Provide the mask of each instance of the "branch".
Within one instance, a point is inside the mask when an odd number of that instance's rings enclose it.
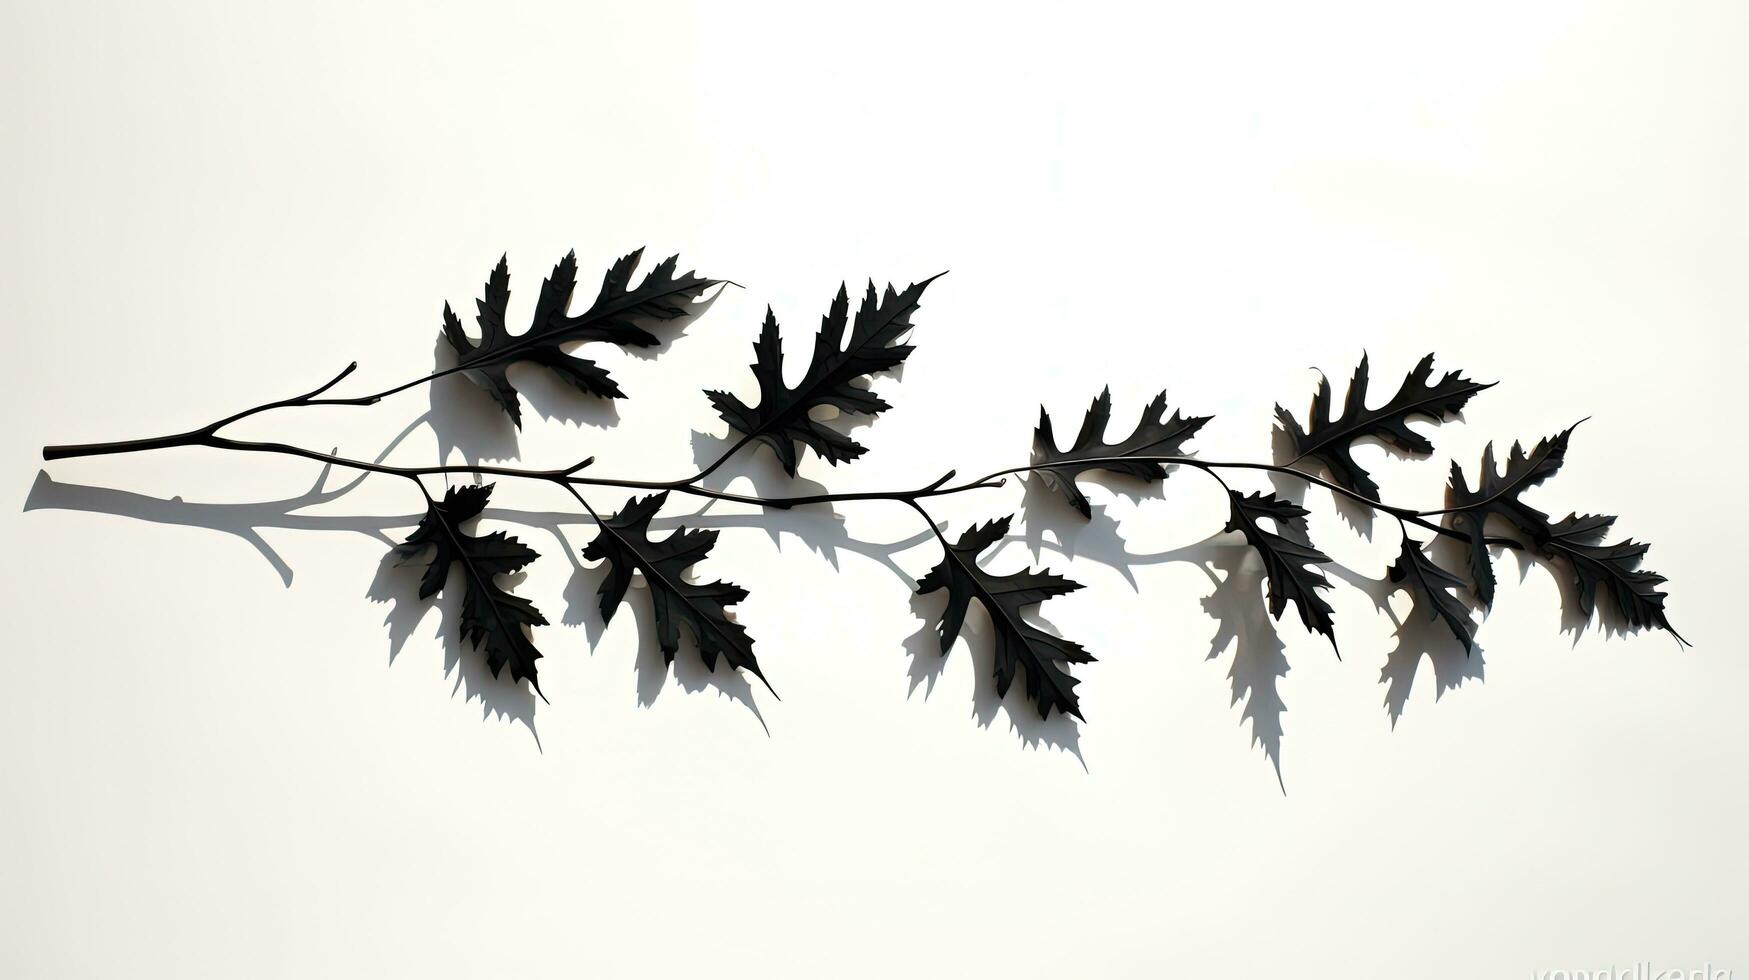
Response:
[[[663,481],[583,477],[575,475],[594,461],[592,456],[563,469],[532,470],[498,466],[460,465],[404,467],[347,458],[280,443],[237,440],[218,434],[224,426],[273,408],[310,405],[368,403],[366,399],[322,400],[319,396],[356,369],[356,361],[329,382],[308,393],[254,407],[188,432],[154,438],[116,442],[44,447],[44,460],[144,451],[187,446],[288,455],[365,472],[387,474],[416,480],[426,475],[467,474],[541,480],[564,486],[586,486],[675,491],[699,497],[776,509],[843,502],[883,500],[914,504],[916,500],[1002,486],[1007,476],[1063,468],[1062,464],[1032,464],[999,470],[963,484],[947,486],[956,471],[951,471],[924,487],[910,490],[886,490],[779,497],[744,495],[706,488],[698,484],[753,440],[744,437],[698,473],[684,479]],[[1211,473],[1220,469],[1250,469],[1290,476],[1337,493],[1388,516],[1456,540],[1470,541],[1469,534],[1430,522],[1420,515],[1446,513],[1450,511],[1424,511],[1388,504],[1287,466],[1241,461],[1211,461],[1183,455],[1132,455],[1078,459],[1077,465],[1125,462],[1147,462],[1186,466]],[[1486,543],[1518,548],[1516,540],[1489,537]]]
[[[41,451],[45,461],[67,458],[136,452],[184,446],[211,445],[219,430],[230,424],[263,412],[284,407],[303,407],[317,405],[367,405],[375,403],[380,395],[346,399],[324,399],[319,397],[355,371],[358,365],[354,360],[326,383],[307,393],[259,405],[186,432],[152,438],[102,443],[48,446]]]

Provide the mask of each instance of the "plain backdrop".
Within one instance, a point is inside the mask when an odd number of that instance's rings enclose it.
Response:
[[[1497,976],[1635,964],[1749,971],[1738,514],[1745,467],[1732,422],[1744,350],[1749,19],[1740,4],[490,4],[7,3],[0,33],[3,317],[5,707],[0,714],[0,974],[15,977]],[[876,385],[896,407],[857,434],[868,455],[786,485],[764,449],[727,468],[731,488],[772,493],[905,487],[1025,463],[1041,403],[1066,439],[1105,384],[1124,429],[1160,388],[1189,413],[1216,416],[1193,445],[1209,459],[1268,459],[1274,402],[1303,412],[1321,368],[1339,385],[1367,351],[1381,400],[1422,354],[1498,385],[1434,436],[1437,458],[1411,462],[1363,448],[1389,499],[1438,507],[1451,457],[1473,473],[1484,443],[1540,438],[1585,417],[1563,472],[1527,499],[1549,512],[1612,512],[1671,580],[1669,614],[1688,639],[1564,632],[1559,589],[1547,569],[1499,558],[1501,592],[1471,661],[1426,659],[1374,600],[1398,532],[1379,524],[1370,542],[1314,490],[1312,534],[1344,567],[1332,592],[1343,657],[1297,624],[1232,620],[1227,644],[1209,610],[1256,610],[1212,481],[1185,471],[1140,498],[1089,485],[1101,519],[1084,531],[1046,509],[988,562],[1000,572],[1042,564],[1088,586],[1039,612],[1100,659],[1080,669],[1085,725],[1041,724],[989,693],[987,622],[935,658],[931,603],[909,592],[940,554],[914,513],[883,502],[784,516],[719,504],[686,522],[723,531],[701,574],[747,587],[739,613],[782,700],[684,654],[671,672],[651,647],[646,593],[602,629],[586,518],[554,487],[500,483],[490,521],[542,552],[519,587],[554,623],[537,631],[547,703],[484,676],[442,601],[422,608],[383,556],[421,505],[404,481],[350,478],[295,459],[195,450],[42,463],[40,446],[175,432],[316,385],[356,358],[342,394],[380,389],[431,371],[442,302],[468,313],[489,266],[508,252],[518,330],[551,263],[576,248],[587,296],[611,259],[640,245],[737,284],[654,357],[599,352],[632,397],[608,411],[529,369],[521,443],[464,380],[418,389],[373,407],[278,412],[236,432],[413,465],[491,456],[551,467],[594,454],[598,475],[666,479],[691,473],[725,435],[701,391],[752,392],[751,341],[769,303],[798,359],[838,283],[930,277],[904,377]],[[933,505],[949,532],[1022,508],[1013,483]]]

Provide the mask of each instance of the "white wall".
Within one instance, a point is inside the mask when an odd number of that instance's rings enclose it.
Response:
[[[0,713],[0,972],[10,976],[932,976],[1405,975],[1464,978],[1628,964],[1748,969],[1741,603],[1732,578],[1744,464],[1728,419],[1744,341],[1746,26],[1739,4],[1233,7],[826,5],[275,6],[9,3],[1,36],[4,314],[10,370],[3,398],[8,707]],[[366,601],[403,586],[378,561],[418,501],[391,479],[287,516],[315,466],[196,450],[41,464],[42,444],[160,434],[315,385],[356,357],[360,392],[429,371],[441,301],[467,310],[489,265],[508,250],[520,319],[552,260],[575,246],[588,276],[640,243],[740,283],[657,360],[604,355],[635,397],[567,424],[531,411],[520,459],[541,466],[595,453],[600,475],[669,477],[691,472],[693,429],[723,435],[699,389],[749,386],[750,341],[769,302],[798,353],[840,279],[945,277],[928,291],[911,361],[856,465],[803,471],[834,490],[905,486],[1024,462],[1041,400],[1071,432],[1087,399],[1109,382],[1124,425],[1161,386],[1186,410],[1218,416],[1196,444],[1207,458],[1264,458],[1275,400],[1302,409],[1320,367],[1341,381],[1364,349],[1386,388],[1425,351],[1499,385],[1435,440],[1473,469],[1485,441],[1538,437],[1590,415],[1539,507],[1616,512],[1672,581],[1671,618],[1692,642],[1563,634],[1555,582],[1502,558],[1502,591],[1466,680],[1443,694],[1423,661],[1394,728],[1382,682],[1395,627],[1359,588],[1333,592],[1344,658],[1286,620],[1280,785],[1230,688],[1231,649],[1211,658],[1204,547],[1223,522],[1218,490],[1188,471],[1139,504],[1092,489],[1137,555],[1134,590],[1109,563],[1111,537],[1032,533],[1041,561],[1089,585],[1042,612],[1101,659],[1082,670],[1086,726],[1020,726],[978,693],[982,642],[957,647],[934,682],[909,690],[929,626],[908,585],[938,559],[914,516],[894,505],[844,505],[842,522],[716,506],[694,523],[729,528],[702,571],[749,587],[742,613],[782,702],[689,667],[667,678],[626,615],[598,638],[585,522],[515,530],[542,554],[522,588],[558,624],[539,631],[547,706],[447,663],[439,615]],[[281,413],[241,431],[371,457],[432,406],[424,389],[374,408]],[[1314,491],[1314,535],[1357,576],[1381,578],[1396,533],[1359,539]],[[471,390],[439,386],[440,428],[465,448],[499,444]],[[1392,499],[1438,504],[1444,459],[1378,466]],[[1020,508],[1014,488],[963,495],[935,508],[953,528]],[[496,505],[525,515],[576,510],[550,487],[502,485]],[[532,371],[517,376],[548,414],[575,406]],[[392,458],[430,463],[437,442],[420,427]],[[763,454],[734,485],[780,489]],[[1022,540],[994,560],[1003,571],[1029,559]]]

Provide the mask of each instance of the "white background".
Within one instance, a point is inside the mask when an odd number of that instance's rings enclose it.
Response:
[[[1742,655],[1735,510],[1746,470],[1728,419],[1743,350],[1749,24],[1739,4],[981,6],[315,5],[6,4],[4,30],[4,415],[6,704],[0,715],[0,973],[16,977],[377,976],[1492,976],[1615,965],[1749,968]],[[1477,660],[1419,661],[1357,581],[1382,578],[1397,532],[1380,525],[1369,545],[1313,491],[1313,535],[1350,570],[1332,593],[1344,659],[1287,615],[1279,632],[1292,673],[1232,704],[1232,660],[1202,602],[1235,568],[1217,487],[1190,471],[1140,502],[1091,487],[1101,523],[1040,520],[990,560],[1002,572],[1036,560],[1089,586],[1040,612],[1101,659],[1080,669],[1086,726],[1040,725],[988,695],[987,626],[940,663],[911,582],[939,559],[915,516],[889,503],[761,518],[718,506],[691,523],[726,529],[701,573],[748,587],[740,612],[782,701],[682,658],[676,679],[648,647],[644,593],[602,633],[577,508],[551,487],[500,485],[493,513],[543,555],[520,587],[555,623],[538,631],[546,705],[483,677],[379,562],[419,501],[385,477],[308,507],[315,465],[194,450],[41,464],[40,446],[171,432],[313,386],[356,358],[355,394],[428,373],[442,301],[468,312],[487,269],[509,252],[518,329],[551,262],[577,248],[587,296],[610,259],[639,245],[739,283],[656,359],[600,353],[632,396],[612,418],[537,371],[517,371],[529,405],[519,459],[543,467],[594,454],[600,476],[680,477],[724,435],[700,389],[751,391],[750,342],[769,302],[797,358],[840,280],[943,278],[926,293],[913,356],[855,465],[802,472],[835,490],[901,487],[1025,462],[1040,401],[1069,437],[1088,398],[1110,383],[1123,428],[1156,390],[1213,421],[1194,445],[1209,459],[1266,459],[1274,401],[1302,411],[1321,367],[1340,385],[1365,349],[1382,399],[1422,353],[1499,385],[1435,435],[1440,459],[1404,463],[1365,449],[1390,499],[1438,506],[1449,453],[1473,470],[1483,443],[1549,435],[1584,416],[1565,470],[1530,499],[1543,509],[1615,512],[1672,582],[1669,615],[1690,641],[1565,633],[1554,579],[1507,556]],[[391,458],[408,463],[508,447],[491,406],[459,379],[364,409],[281,412],[237,431],[370,458],[417,422]],[[1021,507],[1015,487],[942,500],[933,510],[953,530]],[[787,492],[764,450],[728,470],[738,487]],[[1119,536],[1138,561],[1132,587],[1111,563]],[[1244,638],[1267,666],[1268,631]]]

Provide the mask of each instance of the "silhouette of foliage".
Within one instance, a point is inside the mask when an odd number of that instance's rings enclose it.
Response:
[[[944,655],[960,636],[973,599],[992,619],[995,690],[1005,696],[1018,676],[1039,717],[1083,715],[1071,667],[1095,659],[1080,645],[1027,620],[1038,604],[1082,587],[1050,570],[987,572],[979,560],[1009,534],[1012,516],[973,524],[950,543],[923,504],[1002,485],[1006,476],[1035,472],[1051,493],[1064,498],[1085,520],[1094,510],[1077,479],[1094,469],[1158,481],[1175,465],[1213,477],[1228,499],[1226,531],[1244,541],[1218,587],[1222,597],[1246,596],[1269,635],[1238,647],[1232,682],[1272,760],[1277,759],[1282,703],[1270,679],[1287,672],[1286,647],[1261,612],[1278,621],[1291,602],[1306,630],[1337,643],[1327,554],[1312,542],[1306,507],[1276,495],[1230,487],[1229,477],[1264,472],[1314,485],[1396,521],[1403,535],[1381,586],[1409,593],[1420,628],[1443,623],[1467,653],[1478,649],[1468,597],[1485,610],[1495,600],[1494,548],[1514,547],[1559,569],[1586,618],[1610,608],[1624,629],[1662,629],[1684,642],[1666,618],[1665,576],[1640,567],[1647,544],[1606,540],[1617,518],[1576,513],[1556,522],[1521,498],[1561,470],[1573,428],[1525,448],[1516,442],[1502,463],[1488,444],[1474,488],[1454,461],[1444,508],[1422,510],[1381,501],[1374,476],[1352,458],[1354,443],[1370,436],[1415,456],[1435,449],[1408,421],[1448,421],[1488,385],[1451,371],[1434,381],[1431,354],[1419,361],[1384,406],[1368,408],[1369,362],[1363,355],[1338,415],[1328,380],[1320,380],[1305,425],[1278,405],[1275,416],[1296,454],[1288,464],[1205,461],[1183,450],[1210,418],[1169,411],[1164,392],[1150,401],[1129,433],[1107,442],[1112,400],[1109,387],[1094,399],[1071,446],[1059,447],[1049,414],[1041,410],[1029,462],[956,484],[952,472],[916,489],[754,496],[706,487],[705,478],[741,449],[760,442],[796,478],[806,449],[831,466],[861,457],[866,448],[826,422],[824,408],[873,418],[891,406],[866,386],[873,377],[901,366],[914,350],[905,340],[931,277],[902,289],[868,286],[854,317],[843,285],[822,320],[805,372],[793,387],[786,384],[779,323],[768,307],[754,349],[755,405],[722,391],[706,392],[721,420],[742,437],[691,478],[660,480],[593,477],[589,458],[564,469],[525,469],[497,466],[402,466],[225,435],[231,423],[271,410],[323,405],[362,406],[458,370],[473,378],[519,424],[521,409],[507,369],[518,361],[544,365],[584,392],[613,399],[626,394],[604,368],[562,349],[568,344],[654,345],[642,322],[679,318],[714,280],[676,272],[677,259],[665,259],[634,283],[640,250],[612,264],[592,304],[570,314],[577,273],[575,253],[565,255],[541,286],[529,329],[513,336],[505,327],[510,293],[507,257],[498,261],[477,304],[478,342],[466,335],[452,309],[444,308],[444,332],[459,365],[371,395],[326,397],[357,365],[310,393],[263,403],[188,432],[130,441],[44,448],[46,459],[196,446],[287,455],[414,482],[426,503],[424,516],[395,552],[403,561],[426,560],[418,597],[430,600],[459,566],[462,595],[459,628],[492,670],[539,689],[532,629],[547,624],[540,612],[499,580],[527,568],[537,553],[504,531],[476,535],[464,527],[481,516],[494,485],[470,483],[431,498],[424,480],[463,473],[546,482],[570,491],[599,529],[581,554],[604,567],[598,594],[603,622],[611,619],[637,576],[649,585],[657,644],[669,663],[680,653],[683,628],[709,670],[723,663],[766,681],[748,632],[731,609],[748,597],[738,584],[693,581],[694,566],[712,554],[719,532],[684,528],[654,539],[651,524],[673,493],[767,510],[868,501],[904,502],[926,522],[943,555],[917,584],[918,594],[947,593],[937,630]],[[1463,549],[1468,578],[1441,566],[1411,533],[1436,535]],[[650,490],[603,519],[582,495],[586,488]],[[1223,624],[1213,649],[1257,631]],[[969,439],[952,420],[943,420],[944,437]],[[1307,460],[1320,464],[1331,479],[1294,467]],[[1416,652],[1399,647],[1391,656],[1412,663]]]

